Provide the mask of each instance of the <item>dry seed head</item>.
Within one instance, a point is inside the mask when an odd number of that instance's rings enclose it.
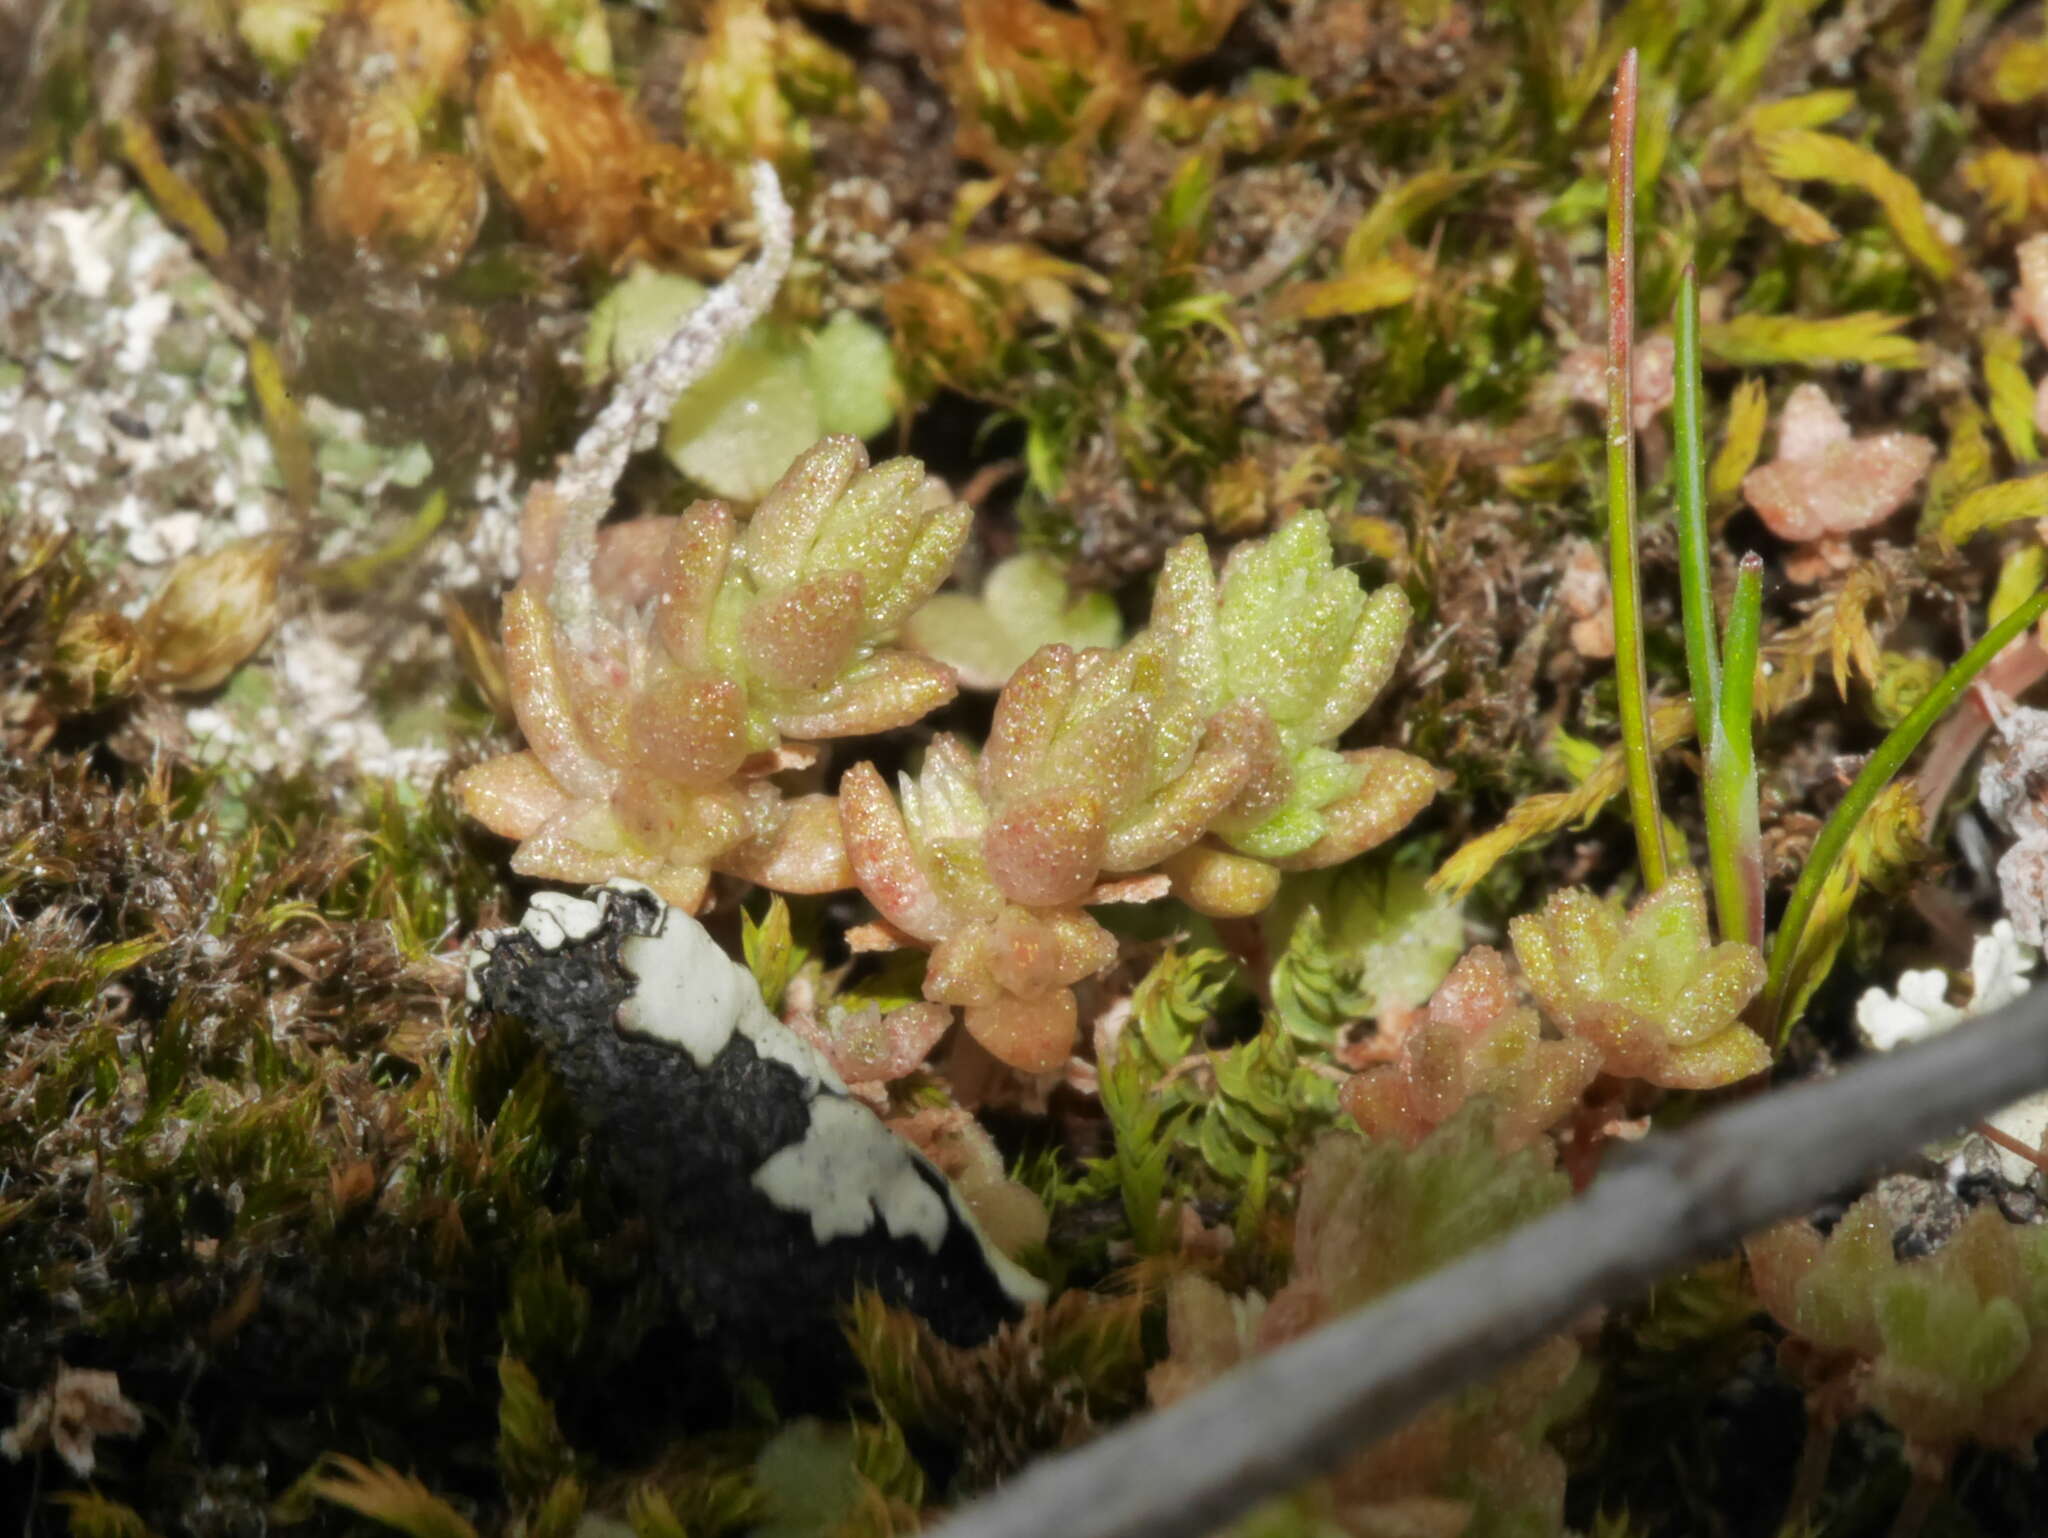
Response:
[[[151,680],[176,690],[198,692],[216,687],[267,640],[279,616],[278,583],[288,546],[281,538],[269,536],[235,541],[210,554],[187,556],[179,561],[139,624],[148,659]]]

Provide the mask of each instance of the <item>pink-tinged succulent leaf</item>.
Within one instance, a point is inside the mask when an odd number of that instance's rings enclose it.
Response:
[[[1704,957],[1666,1012],[1669,1040],[1678,1043],[1709,1043],[1730,1019],[1739,1015],[1764,986],[1767,970],[1761,956],[1749,946],[1717,946]]]
[[[1371,1068],[1345,1083],[1340,1102],[1370,1136],[1393,1139],[1412,1149],[1478,1095],[1493,1101],[1493,1140],[1503,1152],[1533,1144],[1568,1115],[1602,1067],[1600,1053],[1586,1041],[1544,1041],[1538,1016],[1518,1004],[1504,958],[1488,947],[1477,947],[1459,962],[1431,999],[1425,1018],[1411,1029],[1396,1061]]]
[[[956,1005],[990,1004],[1004,997],[1004,991],[990,970],[989,959],[993,938],[989,925],[977,922],[932,947],[922,988],[927,1000]]]
[[[730,509],[720,501],[694,503],[676,523],[664,559],[664,576],[655,596],[654,635],[669,658],[689,669],[711,669],[710,624],[718,595],[725,582],[736,536],[736,522]]]
[[[798,458],[757,507],[746,530],[744,552],[747,568],[758,587],[773,592],[795,584],[811,565],[810,556],[820,530],[834,506],[869,463],[865,449],[857,440],[841,434],[825,437]]]
[[[1164,862],[1175,896],[1199,912],[1213,918],[1246,918],[1266,910],[1278,892],[1281,873],[1268,863],[1208,844],[1197,844]]]
[[[862,762],[849,769],[840,781],[839,806],[846,856],[859,888],[888,921],[909,936],[928,945],[944,939],[958,927],[922,867],[897,802],[874,766]]]
[[[931,476],[918,488],[915,505],[926,515],[891,584],[881,593],[871,594],[868,611],[869,636],[877,638],[892,635],[932,596],[949,575],[972,526],[972,510],[953,501],[943,482]]]
[[[601,620],[593,646],[582,650],[571,644],[565,627],[557,627],[558,665],[586,752],[611,767],[622,768],[632,761],[636,708],[642,681],[635,664],[641,661],[625,632]]]
[[[524,584],[544,593],[551,585],[565,508],[551,481],[534,483],[522,505],[519,532],[520,571]]]
[[[1117,814],[1148,794],[1147,769],[1152,737],[1152,719],[1147,700],[1135,695],[1085,714],[1076,711],[1054,743],[1035,779],[1041,787],[1083,786]],[[1088,680],[1084,655],[1084,688]]]
[[[871,1000],[854,1008],[835,1006],[836,1018],[807,1032],[827,1054],[848,1085],[880,1085],[897,1081],[920,1068],[952,1022],[952,1011],[943,1005],[917,1002],[885,1013]]]
[[[1055,907],[1080,901],[1093,886],[1102,865],[1107,830],[1102,800],[1085,789],[1054,787],[1012,805],[994,817],[983,840],[983,852],[991,878],[1009,900],[1032,907]]]
[[[1696,1045],[1683,1047],[1669,1053],[1655,1072],[1655,1082],[1669,1088],[1685,1090],[1708,1090],[1735,1083],[1769,1070],[1772,1060],[1770,1050],[1755,1033],[1746,1030],[1724,1030]]]
[[[1079,681],[1079,654],[1062,643],[1045,645],[1020,666],[998,696],[988,740],[980,761],[983,793],[995,803],[1028,791],[1065,719]]]
[[[1286,807],[1295,790],[1295,773],[1278,729],[1269,714],[1253,700],[1238,700],[1218,711],[1208,724],[1206,738],[1234,750],[1243,758],[1246,767],[1242,787],[1226,811],[1234,823],[1255,825]]]
[[[884,651],[862,662],[826,693],[770,712],[769,720],[778,732],[796,739],[820,739],[875,734],[908,725],[950,702],[957,695],[957,684],[949,668],[908,652]]]
[[[1217,622],[1217,589],[1207,549],[1200,537],[1190,536],[1176,545],[1166,556],[1154,593],[1148,632],[1172,661],[1179,688],[1201,700],[1210,710],[1220,706],[1225,698],[1225,672],[1220,631]]]
[[[779,824],[772,832],[740,842],[717,859],[718,868],[773,890],[790,894],[813,895],[845,890],[855,885],[855,876],[845,850],[839,805],[834,798],[819,793],[790,799],[783,805]]]
[[[518,840],[532,836],[567,807],[568,799],[534,753],[523,751],[494,758],[464,770],[455,778],[455,789],[467,813],[498,835]]]
[[[822,574],[752,606],[741,625],[741,645],[747,665],[763,684],[778,691],[823,691],[840,677],[858,644],[863,623],[863,579],[858,572],[840,571]]]
[[[1388,585],[1370,594],[1333,676],[1325,680],[1323,701],[1311,714],[1304,728],[1305,735],[1317,742],[1333,741],[1370,708],[1391,677],[1412,618],[1412,606],[1400,588]]]
[[[617,782],[617,772],[594,757],[586,746],[570,692],[570,683],[559,657],[557,628],[539,591],[523,586],[514,589],[505,602],[503,629],[507,679],[517,721],[526,742],[564,791],[574,798],[604,798]]]
[[[613,797],[613,813],[629,852],[636,857],[683,860],[693,865],[708,865],[749,836],[752,831],[745,798],[727,787],[698,792],[654,776],[628,776]]]
[[[600,528],[591,569],[592,588],[603,602],[615,610],[638,609],[654,597],[665,581],[665,554],[674,535],[675,518],[650,514]]]
[[[1474,946],[1452,967],[1428,1002],[1429,1018],[1474,1039],[1515,1003],[1514,982],[1505,958],[1491,946]]]
[[[1150,801],[1122,818],[1106,843],[1103,866],[1110,871],[1137,871],[1156,865],[1192,845],[1243,792],[1252,770],[1252,759],[1243,746],[1243,738],[1219,715],[1189,766]]]
[[[976,760],[961,739],[947,732],[936,737],[928,747],[916,778],[899,780],[905,818],[917,843],[978,842],[987,827],[987,808],[978,788]]]
[[[743,692],[731,679],[702,674],[674,674],[646,686],[635,695],[627,725],[631,739],[630,763],[642,774],[671,780],[693,789],[706,789],[736,774],[748,756]]]
[[[1078,1005],[1071,991],[1063,989],[1051,995],[1035,999],[1003,998],[991,1003],[968,1006],[962,1017],[968,1032],[996,1058],[1029,1074],[1060,1072],[1071,1055],[1077,1035]]]
[[[889,591],[920,532],[927,510],[922,498],[927,479],[921,465],[911,458],[896,458],[859,474],[829,509],[806,556],[803,569],[807,573],[851,569],[863,573],[870,591],[878,595]]]
[[[858,472],[846,481],[828,505],[805,557],[804,570],[861,569],[869,559],[877,559],[877,570],[892,571],[908,546],[918,514],[914,507],[927,476],[914,459],[897,458],[869,467],[864,448],[860,453]]]
[[[1118,947],[1114,938],[1080,908],[1029,910],[1014,905],[1003,910],[992,925],[986,955],[990,973],[1007,994],[1024,998],[1036,997],[1078,981],[1114,965]]]
[[[521,875],[573,883],[595,884],[621,872],[622,866],[633,858],[629,843],[607,804],[588,802],[570,802],[548,824],[520,843],[510,864]]]
[[[1428,762],[1394,749],[1357,749],[1342,756],[1364,772],[1357,789],[1343,799],[1319,810],[1326,832],[1304,851],[1274,861],[1283,870],[1311,870],[1338,864],[1379,845],[1406,827],[1433,799],[1444,779]]]

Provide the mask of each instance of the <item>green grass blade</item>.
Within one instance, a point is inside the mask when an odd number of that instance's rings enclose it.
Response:
[[[1764,1009],[1764,1035],[1775,1038],[1781,1049],[1791,1021],[1784,1016],[1787,983],[1804,931],[1827,878],[1865,813],[1938,721],[1957,702],[1986,665],[2016,637],[2024,633],[2048,608],[2048,590],[2038,590],[1998,622],[1947,672],[1929,695],[1879,745],[1821,830],[1797,882],[1772,948]]]
[[[1722,685],[1713,606],[1705,482],[1705,453],[1702,440],[1698,286],[1694,268],[1689,262],[1683,270],[1674,318],[1675,352],[1674,453],[1674,519],[1680,554],[1679,570],[1685,651],[1699,743],[1712,744]]]
[[[1763,947],[1763,884],[1757,777],[1753,740],[1753,695],[1760,643],[1762,560],[1753,553],[1743,557],[1728,623],[1721,687],[1706,756],[1706,813],[1709,860],[1722,939]]]

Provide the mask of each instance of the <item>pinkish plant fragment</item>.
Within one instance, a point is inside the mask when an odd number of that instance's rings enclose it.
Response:
[[[942,736],[894,796],[875,770],[859,765],[841,781],[840,811],[856,880],[898,935],[932,952],[924,986],[927,999],[964,1006],[966,1028],[999,1059],[1032,1072],[1056,1070],[1072,1048],[1077,1013],[1071,985],[1109,965],[1116,944],[1084,910],[1089,903],[1159,896],[1157,885],[1120,880],[1163,869],[1177,894],[1212,912],[1253,914],[1272,900],[1280,871],[1336,864],[1392,836],[1436,793],[1437,773],[1421,760],[1386,748],[1338,753],[1330,744],[1369,706],[1389,676],[1409,618],[1405,599],[1393,588],[1368,595],[1333,562],[1324,520],[1308,514],[1260,545],[1243,547],[1218,587],[1200,540],[1185,541],[1167,558],[1148,628],[1116,651],[1045,646],[1020,668],[1000,695],[988,743],[978,761],[956,740]]]
[[[1632,368],[1632,422],[1638,433],[1644,430],[1676,399],[1675,343],[1670,333],[1658,332],[1642,339],[1635,347]],[[1575,348],[1560,361],[1558,376],[1567,397],[1572,401],[1604,410],[1607,402],[1607,352],[1604,344]]]
[[[1734,942],[1711,944],[1704,891],[1697,875],[1684,870],[1624,915],[1618,905],[1576,887],[1554,895],[1540,912],[1515,918],[1509,926],[1515,955],[1545,1017],[1566,1036],[1597,1048],[1603,1072],[1671,1088],[1706,1089],[1729,1085],[1768,1068],[1772,1055],[1761,1038],[1741,1022],[1743,1012],[1765,982],[1765,965],[1754,947]]]
[[[1377,1065],[1353,1077],[1344,1086],[1340,1103],[1370,1136],[1393,1139],[1412,1149],[1468,1101],[1482,1095],[1494,1103],[1493,1135],[1503,1151],[1529,1146],[1566,1117],[1599,1072],[1602,1055],[1594,1045],[1584,1040],[1545,1040],[1537,1013],[1520,1003],[1506,962],[1496,950],[1481,946],[1466,954],[1431,998],[1425,1019],[1407,1033],[1397,1062]]]
[[[1848,424],[1822,388],[1810,383],[1795,388],[1779,416],[1778,458],[1749,472],[1741,484],[1744,496],[1775,534],[1792,542],[1814,546],[1809,558],[1787,562],[1788,575],[1808,582],[1849,563],[1847,536],[1886,521],[1908,503],[1933,463],[1934,446],[1927,438],[1893,431],[1853,437]]]
[[[951,1012],[941,1006],[919,1001],[885,1011],[876,1000],[854,1001],[833,998],[820,1006],[794,1011],[786,1023],[820,1052],[845,1081],[850,1092],[883,1111],[889,1104],[888,1085],[913,1073],[921,1067],[951,1024]]]
[[[2018,281],[2012,300],[2015,312],[2022,321],[2031,327],[2044,344],[2048,344],[2048,234],[2037,234],[2021,242],[2016,250]]]

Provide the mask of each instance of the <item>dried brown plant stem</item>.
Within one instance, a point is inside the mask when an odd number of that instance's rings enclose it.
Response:
[[[1685,1132],[1652,1138],[1575,1202],[1381,1301],[1238,1369],[1202,1393],[1031,1470],[936,1530],[935,1538],[1199,1538],[1265,1499],[1329,1470],[1359,1446],[1393,1433],[1433,1401],[1477,1383],[1595,1305],[1628,1299],[1687,1261],[1712,1253],[2048,1082],[2048,987],[1931,1042],[1859,1063],[1831,1079],[1784,1089],[1710,1116]]]

